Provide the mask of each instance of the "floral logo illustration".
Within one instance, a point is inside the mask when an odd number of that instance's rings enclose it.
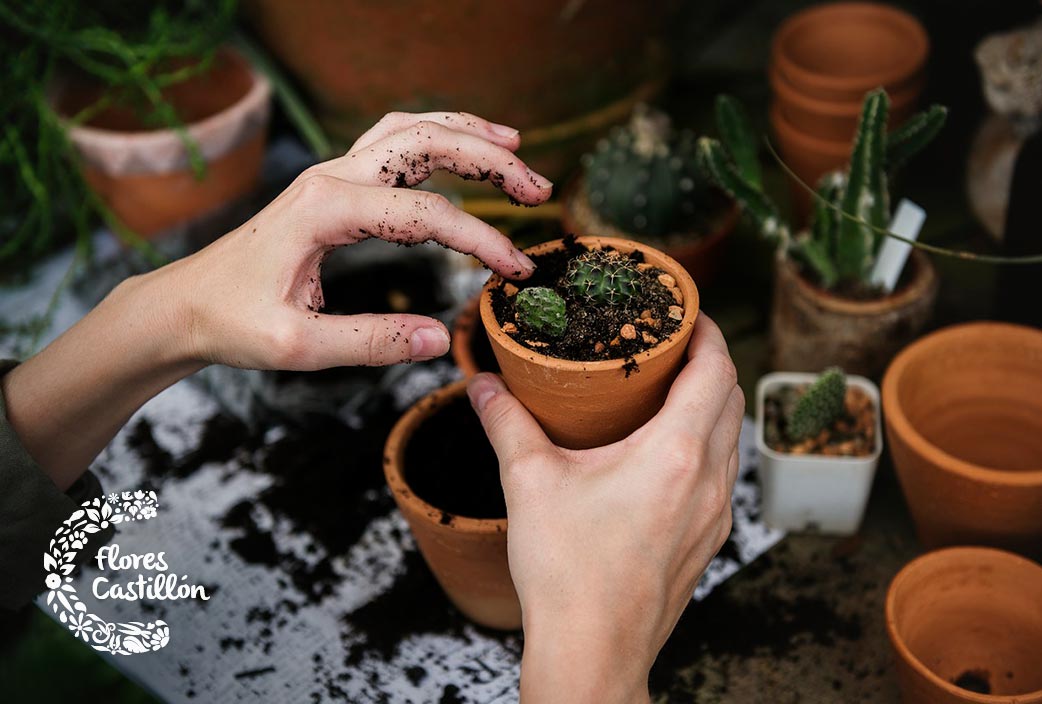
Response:
[[[157,516],[158,500],[155,491],[111,493],[106,500],[98,498],[83,503],[57,530],[44,557],[44,566],[47,573],[45,584],[48,590],[46,603],[73,634],[97,650],[124,655],[156,651],[167,645],[170,635],[168,625],[163,621],[145,622],[112,623],[88,611],[87,606],[80,600],[72,583],[71,575],[75,568],[74,558],[87,545],[88,536],[106,529],[111,525],[152,519]]]

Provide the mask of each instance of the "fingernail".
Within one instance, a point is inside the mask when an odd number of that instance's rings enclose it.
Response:
[[[448,333],[442,327],[423,327],[415,330],[410,337],[410,353],[413,358],[431,358],[443,355],[448,351],[450,341]]]
[[[553,183],[543,176],[529,169],[528,172],[529,177],[532,183],[542,190],[553,189]]]
[[[498,136],[505,138],[511,138],[516,137],[519,133],[517,129],[505,125],[494,123],[490,123],[491,130]]]
[[[490,374],[479,374],[473,378],[467,389],[467,393],[472,405],[479,414],[492,398],[503,389],[502,383],[497,376]]]
[[[517,250],[514,254],[515,260],[521,268],[530,272],[536,270],[536,265],[524,252]]]

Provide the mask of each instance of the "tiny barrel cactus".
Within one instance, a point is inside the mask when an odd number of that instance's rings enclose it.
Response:
[[[562,337],[567,327],[566,303],[563,298],[552,289],[544,287],[531,287],[518,292],[515,297],[515,309],[517,322],[525,328],[555,338]]]
[[[838,368],[830,368],[823,373],[800,397],[787,420],[786,433],[792,441],[797,442],[817,435],[823,430],[827,428],[841,416],[845,409],[846,379],[842,370]]]
[[[607,138],[600,141],[594,151],[583,158],[586,194],[592,208],[602,220],[628,233],[652,237],[661,237],[675,232],[690,230],[692,221],[702,207],[709,194],[706,181],[698,168],[695,137],[689,132],[674,133],[667,115],[644,105],[638,105],[628,126],[616,128]]]
[[[626,303],[637,291],[639,271],[631,260],[615,252],[600,250],[592,250],[576,257],[569,263],[565,278],[568,284],[579,297],[587,301],[608,305],[620,305]]]

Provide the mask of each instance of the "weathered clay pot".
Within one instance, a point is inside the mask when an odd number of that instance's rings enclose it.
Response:
[[[103,110],[84,125],[69,126],[69,137],[81,158],[85,180],[124,224],[142,236],[153,234],[206,213],[251,191],[256,183],[261,170],[270,111],[270,86],[266,78],[254,70],[238,53],[226,48],[215,57],[212,69],[164,90],[164,96],[173,106],[208,163],[204,180],[197,180],[189,164],[188,151],[181,136],[172,129],[152,129],[144,125],[131,109],[115,107]],[[53,98],[58,112],[68,118],[95,102],[106,88],[82,81],[71,81],[57,87]]]
[[[776,31],[772,41],[770,60],[772,66],[797,91],[809,98],[832,102],[860,102],[866,92],[881,87],[896,93],[921,77],[930,49],[929,38],[924,28],[913,16],[892,6],[866,2],[837,2],[817,5],[792,15]]]
[[[683,293],[684,316],[677,331],[658,345],[633,357],[635,369],[623,359],[583,362],[555,358],[540,354],[523,346],[501,330],[493,312],[490,291],[503,282],[498,275],[491,276],[482,293],[480,307],[481,318],[508,387],[540,423],[552,441],[563,447],[578,449],[602,446],[622,439],[647,422],[662,406],[672,383],[683,364],[687,347],[698,312],[699,296],[694,281],[679,263],[659,251],[629,240],[601,237],[579,237],[576,241],[587,246],[611,247],[622,252],[642,251],[646,262],[671,274]],[[526,249],[527,254],[536,255],[560,249],[563,241],[555,240]]]
[[[564,193],[561,221],[565,232],[644,241],[651,246],[658,248],[677,261],[689,272],[697,285],[704,288],[712,283],[721,268],[729,238],[739,219],[740,211],[737,205],[733,203],[715,218],[709,232],[678,233],[658,241],[640,238],[633,234],[625,232],[602,220],[589,204],[584,181],[580,176]]]
[[[990,545],[1042,557],[1042,331],[1015,325],[982,322],[949,327],[924,337],[901,352],[887,370],[882,387],[886,429],[894,464],[922,543],[928,547],[958,544]]]
[[[886,602],[887,631],[896,656],[896,671],[904,704],[1042,704],[1042,566],[1005,551],[973,547],[959,547],[935,551],[913,560],[900,571],[890,585]]]
[[[491,372],[496,373],[500,371],[487,336],[483,333],[480,321],[480,294],[467,302],[455,320],[451,332],[451,354],[456,365],[463,373],[465,378],[469,378],[481,372]]]
[[[771,363],[774,369],[790,371],[819,371],[830,366],[840,366],[848,373],[877,378],[900,349],[916,338],[931,318],[938,289],[938,280],[933,264],[927,256],[916,249],[909,258],[907,280],[888,296],[873,300],[855,300],[836,296],[807,281],[790,259],[781,256],[776,260],[774,289],[771,318]]]
[[[405,448],[417,428],[446,404],[465,395],[467,382],[459,381],[436,391],[422,399],[409,409],[393,428],[388,438],[384,455],[384,470],[386,479],[398,508],[408,523],[421,553],[439,583],[449,598],[468,618],[487,627],[512,631],[521,627],[521,610],[509,571],[507,553],[507,519],[479,519],[456,515],[447,523],[443,521],[443,511],[416,496],[405,481]]]

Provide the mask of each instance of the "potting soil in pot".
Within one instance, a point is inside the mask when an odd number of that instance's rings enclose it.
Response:
[[[791,410],[809,385],[787,385],[769,393],[764,400],[764,416],[765,420],[764,437],[768,447],[778,452],[800,455],[813,454],[831,456],[863,457],[871,455],[875,451],[876,437],[875,409],[871,398],[862,389],[850,385],[846,390],[844,414],[816,436],[793,443],[787,436],[786,427]]]

